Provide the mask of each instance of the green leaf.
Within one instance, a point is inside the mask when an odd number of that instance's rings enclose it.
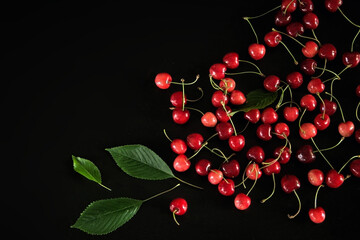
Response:
[[[107,234],[115,230],[120,227],[127,222],[137,213],[143,202],[142,200],[133,199],[129,198],[116,198],[112,199],[99,200],[92,203],[82,212],[80,216],[75,223],[75,224],[70,227],[79,229],[87,233],[95,235],[100,235]]]
[[[262,89],[256,89],[256,90],[249,92],[246,97],[246,103],[231,113],[231,115],[233,115],[238,112],[247,112],[253,109],[262,109],[268,106],[274,102],[277,98],[279,93],[275,92],[269,92]]]
[[[154,152],[150,149],[145,146],[138,144],[134,145],[127,145],[111,148],[105,150],[109,151],[116,163],[124,172],[133,177],[148,180],[161,180],[175,177],[167,164]]]
[[[99,170],[95,164],[89,160],[82,158],[74,156],[72,156],[73,162],[73,166],[74,170],[80,174],[88,179],[97,183],[101,186],[111,191],[112,190],[102,184],[101,175],[100,171]]]

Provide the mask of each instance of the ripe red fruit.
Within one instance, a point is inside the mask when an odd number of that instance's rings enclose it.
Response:
[[[259,60],[263,58],[265,56],[266,50],[265,46],[262,44],[256,43],[252,43],[248,48],[248,52],[251,58],[253,58],[255,60]]]
[[[313,151],[313,149],[311,145],[305,144],[307,145],[303,145],[297,150],[296,155],[296,157],[300,162],[305,163],[310,163],[315,161],[316,160],[316,156]]]
[[[291,150],[287,147],[280,146],[275,148],[273,154],[274,158],[278,158],[279,157],[278,162],[281,164],[285,164],[289,162],[291,157]],[[282,149],[282,154],[281,152]],[[280,157],[278,156],[280,155]]]
[[[187,103],[186,97],[185,94],[183,99],[183,92],[181,91],[177,91],[175,92],[170,96],[170,100],[171,104],[175,107],[181,107]]]
[[[275,123],[278,119],[278,115],[276,111],[271,107],[268,107],[264,109],[261,114],[261,119],[263,123],[267,124],[271,124]]]
[[[225,65],[226,64],[219,63],[215,63],[210,67],[209,72],[213,79],[220,80],[225,77],[225,73],[227,69]]]
[[[275,19],[274,21],[276,26],[283,27],[287,25],[291,22],[292,18],[290,13],[288,12],[287,11],[284,15],[284,12],[280,10],[275,14]]]
[[[281,7],[281,11],[286,12],[287,12],[291,13],[295,11],[297,7],[297,1],[293,0],[282,0]]]
[[[313,75],[315,72],[317,66],[317,62],[313,59],[312,58],[308,58],[304,60],[300,63],[300,68],[302,72],[303,72],[307,75]]]
[[[350,68],[353,68],[357,66],[360,62],[360,53],[358,52],[345,52],[342,57],[342,61],[345,66],[350,66]]]
[[[337,103],[333,101],[331,101],[327,99],[323,99],[323,102],[321,102],[319,108],[320,106],[320,112],[324,112],[329,116],[331,116],[336,112],[337,108]]]
[[[308,213],[309,215],[310,220],[313,222],[319,224],[317,223],[321,223],[325,220],[326,214],[325,216],[325,211],[322,207],[319,207],[315,208],[311,208]]]
[[[184,154],[187,150],[187,146],[185,142],[181,139],[174,139],[171,143],[170,145],[172,150],[177,154]]]
[[[345,137],[349,137],[354,133],[355,127],[352,121],[346,121],[348,122],[343,122],[338,125],[338,132],[339,132],[341,136]]]
[[[225,92],[225,90],[230,93],[231,92],[235,89],[236,85],[235,81],[233,80],[235,79],[229,78],[225,78],[221,79],[221,80],[219,84],[220,88],[222,88]]]
[[[312,58],[318,54],[318,52],[319,48],[317,43],[313,41],[308,41],[305,43],[305,47],[302,48],[302,52],[304,56],[308,58]]]
[[[216,109],[215,114],[217,119],[221,122],[225,122],[229,121],[230,117],[229,115],[231,112],[232,111],[230,107],[229,106],[225,106],[226,111],[225,112],[224,107],[220,107]]]
[[[358,85],[357,86],[355,90],[355,94],[356,92],[357,97],[360,97],[360,84]]]
[[[252,163],[248,165],[245,170],[246,175],[249,179],[254,180],[258,179],[262,176],[262,172],[257,163]]]
[[[228,144],[229,142],[229,146],[233,151],[237,152],[240,151],[244,148],[245,144],[245,139],[243,135],[239,134],[235,136],[234,135],[229,137]]]
[[[226,54],[225,54],[223,58],[223,62],[226,66],[226,67],[230,69],[234,69],[238,67],[239,65],[239,55],[235,52],[230,52]]]
[[[201,118],[201,120],[202,124],[206,127],[215,127],[217,123],[217,119],[214,113],[210,112],[206,112]]]
[[[299,111],[297,107],[285,107],[283,110],[283,115],[286,120],[290,122],[294,122],[298,117],[299,115]]]
[[[174,110],[172,112],[172,117],[174,122],[178,124],[184,124],[188,121],[190,117],[190,113],[188,109],[181,110],[183,109],[181,108],[174,108]]]
[[[187,144],[191,149],[196,150],[200,149],[203,143],[204,139],[202,135],[198,133],[192,133],[187,136],[186,141]]]
[[[239,90],[233,90],[230,95],[230,103],[234,105],[241,105],[245,103],[246,102],[246,98],[244,94],[244,93]]]
[[[307,94],[303,96],[300,100],[300,106],[307,109],[308,111],[312,111],[315,110],[316,106],[317,106],[317,102],[315,97],[311,94]]]
[[[292,72],[286,76],[286,81],[290,86],[293,89],[295,89],[301,86],[303,82],[303,75],[299,72]]]
[[[200,159],[200,160],[196,162],[195,167],[196,173],[201,176],[207,176],[210,170],[211,166],[211,162],[207,159]]]
[[[360,177],[360,159],[356,159],[352,161],[349,166],[350,172],[351,172],[353,176],[358,177]]]
[[[222,171],[224,176],[230,178],[234,178],[238,176],[240,172],[240,165],[238,161],[234,159],[230,160],[223,163],[222,162],[221,169]]]
[[[285,135],[287,138],[290,134],[290,129],[288,125],[286,123],[280,122],[281,123],[277,123],[274,128],[275,133],[277,133],[276,137],[277,136],[280,139],[285,139]]]
[[[272,32],[268,32],[264,37],[264,41],[267,46],[271,47],[275,47],[279,44],[282,39],[282,37],[280,33],[276,31],[270,31]]]
[[[226,122],[221,122],[216,125],[215,130],[217,131],[219,139],[222,140],[226,140],[230,138],[230,136],[232,136],[234,132],[234,130],[231,124],[232,123]]]
[[[235,190],[235,185],[233,180],[231,179],[223,179],[218,185],[218,189],[219,193],[225,196],[230,196],[234,194]]]
[[[325,130],[330,124],[330,119],[329,115],[321,113],[319,113],[314,119],[314,124],[318,131],[319,130]]]
[[[266,141],[268,141],[272,139],[271,130],[271,125],[266,123],[262,123],[264,124],[260,124],[257,128],[256,133],[259,139]]]
[[[310,80],[307,86],[308,91],[313,94],[315,94],[322,93],[325,89],[325,85],[321,80],[320,78],[316,78],[311,80]]]
[[[301,12],[305,13],[312,12],[314,9],[314,5],[312,0],[301,0],[299,3],[299,8]]]
[[[178,215],[183,215],[187,212],[188,206],[187,201],[185,199],[181,198],[177,198],[173,200],[172,200],[170,204],[170,211],[175,214]]]
[[[323,59],[327,59],[329,61],[334,60],[337,54],[337,51],[334,45],[329,43],[326,43],[321,46],[318,53],[318,56]]]
[[[270,92],[275,92],[277,91],[280,84],[280,78],[278,76],[274,75],[270,75],[266,77],[263,82],[263,85],[266,90]]]
[[[184,155],[183,154],[179,154],[175,159],[173,163],[173,167],[176,171],[180,172],[184,172],[188,170],[191,164],[190,160]]]
[[[238,194],[237,194],[234,200],[234,204],[237,209],[240,210],[246,210],[251,204],[251,198],[245,194],[244,193],[240,193]]]
[[[321,170],[317,169],[312,169],[308,172],[307,176],[309,183],[313,185],[314,186],[318,186],[322,185],[322,184],[324,180],[324,174]]]
[[[355,138],[356,142],[360,144],[360,128],[356,130],[354,136],[355,134]]]
[[[286,30],[289,35],[293,37],[296,37],[303,34],[305,30],[304,25],[302,23],[298,22],[292,22],[286,26]]]
[[[282,190],[286,193],[290,193],[294,191],[295,190],[299,189],[301,185],[299,180],[295,175],[285,174],[281,179],[281,184]]]
[[[300,137],[306,140],[307,140],[316,136],[317,134],[317,128],[311,123],[303,123],[300,128],[299,131],[299,133]]]
[[[219,184],[222,180],[223,178],[223,174],[220,170],[216,169],[212,169],[208,174],[208,180],[211,184],[215,185]]]
[[[327,186],[331,188],[337,188],[341,186],[343,184],[344,180],[344,176],[336,171],[337,170],[332,169],[331,170],[330,169],[326,175],[325,181]]]
[[[213,106],[216,107],[222,107],[222,102],[226,105],[227,105],[229,100],[228,96],[221,91],[222,90],[219,90],[215,91],[212,95],[211,101]]]
[[[244,118],[250,122],[254,124],[258,122],[260,119],[260,110],[258,109],[251,109],[253,110],[249,110],[249,111],[244,113]]]
[[[172,78],[170,74],[163,72],[165,73],[158,73],[155,78],[155,83],[158,88],[163,89],[167,89],[169,88],[172,81]]]
[[[319,19],[317,15],[312,12],[308,12],[310,13],[306,13],[303,17],[303,19],[304,27],[307,29],[316,29],[318,27],[319,23]]]
[[[277,161],[274,162],[275,159],[274,158],[270,158],[266,160],[265,159],[265,163],[269,163],[268,165],[264,165],[266,166],[263,170],[263,171],[265,175],[278,174],[281,170],[281,166],[279,162]]]
[[[341,0],[325,0],[325,7],[329,12],[333,12],[337,11],[337,10],[343,3],[343,1]]]
[[[261,163],[265,158],[265,153],[262,147],[256,145],[249,148],[246,154],[246,156],[249,161],[253,161],[257,163]]]

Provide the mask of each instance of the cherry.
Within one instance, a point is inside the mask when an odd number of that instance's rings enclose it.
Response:
[[[233,90],[230,95],[230,103],[234,105],[241,105],[245,103],[246,102],[246,98],[244,94],[244,93],[239,90]]]
[[[270,92],[275,92],[277,91],[280,84],[280,78],[278,76],[274,75],[270,75],[266,77],[263,82],[263,85],[266,90]]]
[[[218,190],[220,193],[221,194],[225,196],[230,196],[234,194],[235,190],[235,185],[233,180],[231,179],[223,179],[218,185]]]
[[[318,55],[320,58],[330,60],[328,61],[334,60],[337,54],[337,51],[334,45],[329,43],[326,43],[321,46],[319,50]]]
[[[288,12],[287,11],[284,15],[284,12],[280,10],[275,14],[275,19],[274,21],[276,26],[283,27],[287,25],[291,22],[292,18],[290,13]]]
[[[356,143],[357,141],[360,145],[360,128],[356,130],[354,136],[355,134],[355,137]]]
[[[303,60],[300,65],[300,69],[307,75],[313,75],[315,72],[317,66],[317,62],[313,59],[312,58],[308,58],[304,60]]]
[[[262,171],[260,169],[258,164],[256,163],[252,163],[248,165],[245,170],[246,175],[249,179],[254,180],[259,179],[262,175]]]
[[[292,122],[293,122],[298,118],[299,114],[299,109],[296,107],[285,107],[283,110],[283,116],[287,121]]]
[[[274,128],[275,133],[277,133],[276,136],[280,139],[284,139],[290,135],[290,129],[288,125],[286,123],[280,122],[281,123],[277,123]]]
[[[186,101],[186,97],[185,95],[183,99],[183,92],[181,91],[177,91],[175,92],[170,96],[170,100],[171,104],[175,107],[181,107],[186,104],[187,100]]]
[[[350,170],[350,172],[351,172],[353,176],[358,177],[360,177],[360,159],[356,159],[352,161],[349,166]]]
[[[213,106],[216,107],[222,107],[222,103],[224,103],[226,106],[228,103],[229,99],[227,95],[225,94],[220,90],[216,90],[212,95],[211,101]]]
[[[303,20],[304,27],[307,29],[316,29],[318,27],[319,23],[319,19],[317,15],[312,12],[309,12],[304,15],[302,20]]]
[[[248,50],[248,52],[251,58],[253,58],[255,60],[259,60],[263,58],[265,56],[266,50],[265,46],[262,44],[256,43],[252,43],[254,44],[249,45]]]
[[[309,215],[310,220],[315,223],[322,223],[325,219],[325,210],[321,207],[317,207],[315,208],[311,208],[308,213]]]
[[[221,122],[216,125],[215,129],[217,132],[220,140],[226,140],[230,138],[230,136],[232,136],[234,132],[234,130],[231,123],[227,122]]]
[[[260,110],[258,109],[251,109],[253,110],[249,110],[249,111],[244,113],[244,118],[250,122],[254,124],[258,122],[260,119]]]
[[[238,176],[240,172],[240,165],[238,161],[234,159],[233,159],[229,161],[225,161],[221,166],[221,171],[222,171],[224,176],[230,178],[234,178]]]
[[[271,107],[268,107],[264,109],[261,114],[261,118],[262,122],[267,124],[271,124],[275,123],[278,119],[278,115],[275,110]]]
[[[190,160],[183,154],[179,154],[175,159],[173,163],[173,167],[176,171],[180,172],[184,172],[188,170],[191,164]]]
[[[216,185],[220,183],[223,179],[223,175],[222,171],[221,171],[217,169],[212,169],[208,174],[208,180],[211,184]]]
[[[303,24],[299,22],[292,22],[286,26],[286,30],[288,34],[289,35],[293,37],[296,37],[303,34],[305,30]]]
[[[273,156],[276,158],[278,158],[278,162],[281,164],[285,164],[289,162],[291,157],[291,151],[288,147],[284,147],[280,146],[274,149]],[[280,158],[279,156],[280,154]]]
[[[197,174],[201,176],[207,176],[210,170],[211,166],[211,162],[207,159],[200,159],[195,165],[195,169]]]
[[[314,119],[314,124],[318,131],[319,130],[325,130],[330,124],[330,119],[329,115],[321,113],[319,113]]]
[[[272,47],[276,47],[280,42],[281,40],[282,42],[282,37],[280,33],[276,31],[270,31],[272,32],[268,32],[264,37],[264,41],[267,46]]]
[[[177,107],[173,109],[172,114],[173,121],[178,124],[184,124],[188,121],[190,117],[190,113],[188,109],[181,110],[183,109]]]
[[[243,135],[239,134],[235,136],[234,135],[229,137],[228,144],[229,142],[229,146],[233,151],[238,152],[242,150],[244,148],[245,144],[245,139]]]
[[[204,139],[202,135],[198,133],[192,133],[188,135],[186,139],[186,142],[189,147],[194,150],[199,150],[201,147],[203,143]]]
[[[310,123],[303,123],[300,128],[299,131],[299,133],[300,137],[306,140],[307,140],[316,136],[317,134],[317,129],[314,124]]]
[[[325,112],[328,116],[332,116],[336,111],[337,110],[337,106],[336,102],[328,100],[329,99],[323,99],[323,102],[320,103],[320,110],[323,114]]]
[[[348,67],[353,68],[357,66],[360,62],[360,53],[358,52],[345,52],[342,56],[342,61],[345,66],[350,66]]]
[[[281,178],[281,186],[283,191],[288,194],[299,189],[301,185],[299,180],[295,175],[287,174]]]
[[[226,67],[230,69],[234,69],[238,67],[239,65],[239,55],[235,52],[230,52],[226,54],[225,54],[223,58],[223,62],[226,66]]]
[[[310,80],[307,86],[308,91],[313,94],[315,94],[322,93],[325,89],[325,85],[321,80],[320,78],[316,78],[311,80]]]
[[[293,72],[292,72],[286,76],[286,81],[290,86],[293,89],[295,89],[301,86],[303,82],[303,75],[299,72],[295,72],[297,71]]]
[[[337,188],[341,186],[345,180],[343,175],[337,172],[336,170],[332,169],[328,171],[325,178],[326,185],[331,188]]]
[[[305,163],[310,163],[315,161],[316,160],[316,156],[313,151],[313,149],[311,145],[306,144],[306,145],[301,146],[297,151],[296,153],[296,157],[300,162]]]
[[[214,113],[210,112],[206,112],[201,118],[201,120],[202,124],[206,127],[215,127],[217,123],[217,119]]]
[[[218,80],[220,80],[224,78],[225,77],[225,73],[227,69],[225,64],[219,63],[215,63],[210,67],[209,72],[212,78]]]
[[[230,93],[231,92],[235,89],[236,85],[235,80],[231,78],[224,78],[220,81],[219,85],[221,89],[222,88],[225,92],[225,90]]]
[[[357,86],[355,92],[358,98],[359,96],[360,98],[360,84],[358,85]]]
[[[302,48],[302,52],[304,56],[308,58],[312,58],[318,54],[319,48],[317,43],[313,41],[308,41],[305,43],[305,47]]]
[[[352,121],[346,121],[348,122],[343,122],[338,125],[338,132],[339,132],[341,136],[345,137],[349,137],[354,133],[355,127]]]
[[[176,139],[172,140],[172,141],[170,145],[172,150],[177,154],[184,154],[187,150],[187,146],[185,142],[181,139]]]
[[[277,174],[281,171],[281,167],[280,163],[273,158],[270,158],[264,161],[269,164],[265,165],[266,166],[263,170],[265,175]]]
[[[343,3],[343,1],[341,0],[325,0],[325,7],[328,11],[333,12],[335,12]]]
[[[291,13],[295,11],[297,7],[297,1],[295,0],[282,0],[281,7],[281,11],[286,12],[287,12]]]
[[[318,186],[322,185],[322,184],[324,180],[324,174],[321,170],[317,169],[312,169],[308,171],[307,177],[309,182],[314,186]]]
[[[300,106],[306,109],[306,110],[311,111],[315,110],[316,106],[317,106],[317,102],[315,98],[312,94],[307,94],[303,96],[300,100]]]
[[[187,212],[188,206],[188,205],[187,201],[183,198],[174,198],[170,203],[170,210],[173,214],[174,221],[175,221],[178,226],[179,224],[177,220],[176,221],[175,215],[183,215]]]
[[[162,73],[158,73],[155,78],[155,83],[158,88],[163,89],[167,89],[169,88],[172,81],[172,78],[170,74],[164,72]]]
[[[249,148],[246,154],[246,156],[249,161],[253,161],[257,163],[261,163],[265,158],[265,153],[262,147],[256,145]]]
[[[301,0],[299,3],[299,8],[301,12],[305,13],[312,12],[314,9],[314,5],[312,0]]]
[[[268,141],[272,139],[271,130],[271,125],[267,123],[262,123],[264,124],[260,124],[257,128],[256,133],[259,139],[266,141]]]
[[[240,210],[244,210],[248,209],[251,204],[251,198],[247,195],[243,193],[238,193],[240,194],[237,194],[234,200],[234,204],[237,209]]]
[[[224,107],[220,107],[216,109],[215,114],[217,119],[221,122],[225,122],[229,121],[230,117],[229,115],[231,112],[232,111],[230,107],[229,106],[225,106],[226,111],[225,112]]]

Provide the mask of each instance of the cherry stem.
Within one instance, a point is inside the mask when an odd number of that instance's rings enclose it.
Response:
[[[292,39],[303,47],[305,47],[305,45],[298,40],[292,36],[284,32],[277,30],[274,28],[272,28],[272,31],[274,31],[286,36]],[[299,36],[301,36],[300,34]]]
[[[225,73],[225,75],[234,75],[249,74],[254,74],[264,77],[266,76],[261,72],[248,71],[244,71],[244,72],[229,73]]]
[[[255,36],[257,44],[258,43],[259,43],[258,37],[255,30],[252,25],[250,21],[249,22],[249,17],[243,17],[244,20],[247,21],[251,28]]]
[[[258,171],[256,171],[255,174],[255,178],[254,182],[252,186],[247,193],[246,196],[248,196],[256,184],[257,183],[258,175]],[[254,171],[255,166],[254,164],[252,171]]]
[[[166,138],[171,142],[172,142],[172,140],[167,134],[165,129],[163,129],[163,132]]]
[[[335,148],[340,145],[345,138],[346,137],[341,137],[340,141],[333,146],[331,146],[331,147],[319,150],[314,150],[313,153],[320,152],[322,152],[334,149]]]
[[[360,155],[356,155],[352,157],[341,167],[341,169],[337,172],[339,173],[343,170],[346,165],[352,160],[356,158],[360,158]]]
[[[169,192],[173,190],[179,186],[180,186],[180,183],[179,183],[173,187],[169,189],[159,193],[148,198],[142,201],[145,202],[152,199],[164,194]]]
[[[203,188],[190,183],[183,180],[175,176],[173,176],[174,178],[183,183],[198,189],[201,189],[202,191]]]
[[[289,49],[285,44],[285,43],[282,42],[284,41],[279,41],[279,43],[281,43],[285,48],[292,58],[294,62],[295,65],[298,65],[298,61],[296,60],[294,56]]]
[[[317,150],[324,159],[333,170],[334,168],[328,160],[321,151],[316,144],[313,138],[310,138]]]
[[[273,188],[271,194],[266,198],[261,200],[261,203],[265,203],[266,201],[272,197],[275,191],[276,185],[275,179],[275,175],[276,174],[272,173],[273,184]]]
[[[225,89],[222,89],[219,85],[215,83],[211,75],[209,75],[209,78],[211,86],[216,90],[220,90],[222,91]]]
[[[188,102],[196,102],[200,100],[201,98],[202,100],[202,98],[204,94],[204,93],[201,87],[196,88],[199,90],[201,94],[200,97],[199,97],[196,99],[187,99]]]
[[[313,32],[313,36],[315,37],[311,37],[299,34],[297,36],[301,37],[302,38],[314,41],[316,41],[320,47],[321,45],[321,43],[317,38],[314,31]]]
[[[343,122],[346,122],[345,119],[341,106],[341,105],[337,98],[331,94],[327,92],[324,93],[333,97],[337,103],[339,107]]]
[[[198,76],[197,74],[195,80],[189,83],[185,83],[185,81],[183,84],[182,80],[184,79],[181,79],[181,82],[171,82],[171,84],[175,84],[180,85],[184,84],[185,85],[192,85],[196,83],[200,77],[199,73]]]
[[[286,82],[286,87],[284,89],[281,87],[277,90],[281,90],[282,92],[280,96],[279,100],[275,108],[277,110],[279,108],[283,101],[284,94],[287,89],[289,90],[291,102],[292,100],[292,93],[289,85]]]
[[[304,115],[307,110],[307,108],[305,108],[301,115],[299,119],[299,124],[298,122],[299,128],[303,133],[302,127],[301,129],[301,125],[302,119]]]
[[[182,111],[184,111],[185,105],[185,89],[184,84],[185,80],[183,79],[181,79],[182,85]]]
[[[238,62],[242,62],[250,64],[256,68],[261,75],[262,73],[262,76],[265,76],[260,69],[256,64],[250,61],[244,60],[238,60]]]
[[[329,72],[333,74],[340,80],[341,79],[339,75],[333,71],[325,68],[315,67],[315,69],[321,70]]]
[[[317,76],[313,77],[312,78],[312,79],[319,78],[324,74],[327,64],[327,60],[325,57],[324,62],[324,66],[321,73]]]
[[[298,211],[293,215],[288,214],[288,218],[292,219],[294,218],[300,213],[301,209],[301,201],[296,191],[297,190],[293,190],[294,193],[298,201],[299,207],[298,206]]]
[[[316,94],[320,100],[323,105],[324,107],[325,105],[324,101],[320,95],[320,94],[318,91]],[[326,113],[325,109],[325,107],[322,115],[322,118],[320,119],[324,119],[325,115],[325,111]]]
[[[222,100],[221,102],[222,106],[226,114],[229,118],[229,120],[234,130],[234,135],[237,136],[237,134],[236,129],[231,117],[228,112],[226,108],[225,104]]]
[[[352,42],[351,46],[351,50],[349,51],[353,52],[353,49],[355,41],[358,36],[360,32],[360,28],[357,33],[353,39]]]
[[[300,106],[295,102],[293,101],[288,101],[286,102],[280,104],[282,105],[279,105],[275,111],[276,111],[280,108],[285,105],[290,104],[291,107],[293,103],[294,104],[295,104],[299,110],[300,112],[301,110]]]
[[[242,182],[236,185],[235,188],[241,186],[239,185],[243,185],[244,189],[246,189],[245,181],[249,178],[247,176],[245,179],[246,170],[245,170],[242,175]],[[253,161],[248,161],[250,162],[246,165],[245,169],[247,169],[247,168],[252,162]]]
[[[194,108],[190,107],[186,107],[183,109],[186,109],[196,111],[200,113],[201,115],[205,115],[204,114],[201,110]],[[171,107],[168,109],[173,110],[175,109],[175,107]]]
[[[281,156],[288,144],[289,144],[289,150],[291,151],[290,141],[288,139],[285,134],[280,135],[283,136],[285,138],[286,142],[284,146],[280,149],[279,154],[275,159],[270,162],[262,162],[263,165],[266,165],[260,168],[261,169],[265,168],[273,164],[279,160]],[[273,134],[279,135],[281,134],[275,133]]]
[[[340,8],[339,6],[338,9],[340,13],[341,13],[346,20],[354,26],[358,28],[360,28],[360,25],[358,25],[351,21],[343,12]]]
[[[250,122],[251,121],[247,121],[247,122],[243,129],[239,132],[240,134],[244,132],[247,128]],[[360,103],[359,102],[359,104],[360,104]],[[360,120],[359,119],[359,121],[360,121]]]
[[[292,1],[288,3],[288,4],[283,12],[284,16],[285,15],[290,5],[295,1],[297,0],[292,0]]]
[[[274,8],[264,13],[257,16],[249,17],[246,18],[250,19],[254,19],[259,18],[268,14],[276,10],[282,6],[280,5],[278,6],[277,6]]]
[[[204,142],[206,143],[203,143],[199,149],[190,157],[187,159],[190,160],[194,157],[200,152],[202,148],[206,146],[208,143],[209,142]]]
[[[178,211],[178,209],[176,209],[174,210],[172,216],[173,214],[173,218],[175,222],[178,226],[180,225],[176,218],[176,214]]]
[[[358,114],[360,106],[360,100],[359,103],[357,105],[355,112],[356,119],[360,122],[360,119]]]
[[[318,193],[321,187],[324,187],[324,185],[319,185],[315,194],[314,206],[315,210],[317,207],[317,201]]]

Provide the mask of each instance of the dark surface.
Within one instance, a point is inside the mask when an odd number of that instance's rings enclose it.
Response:
[[[213,110],[210,104],[211,89],[207,78],[209,66],[220,61],[225,53],[236,50],[242,59],[250,60],[247,54],[247,46],[255,40],[249,25],[241,18],[248,15],[254,16],[270,9],[276,5],[270,1],[251,1],[238,6],[230,2],[186,4],[132,4],[127,5],[107,3],[77,5],[61,2],[42,5],[6,6],[2,22],[5,53],[1,54],[6,63],[3,68],[1,103],[5,152],[2,169],[6,218],[5,230],[11,231],[11,238],[32,236],[43,239],[183,239],[191,237],[205,239],[344,239],[348,236],[357,236],[359,222],[360,180],[352,176],[340,189],[320,189],[318,203],[327,213],[325,223],[315,225],[308,219],[307,210],[312,207],[316,189],[306,181],[306,172],[311,168],[330,169],[321,156],[311,165],[301,164],[293,157],[277,177],[277,191],[268,202],[261,204],[260,200],[268,196],[272,188],[272,178],[263,175],[251,193],[252,204],[247,211],[239,212],[233,205],[234,196],[224,197],[203,178],[196,175],[193,166],[187,173],[176,173],[180,178],[205,187],[202,191],[183,185],[172,192],[145,203],[132,220],[116,231],[105,236],[91,236],[70,227],[89,203],[95,200],[124,196],[143,199],[176,185],[177,180],[147,181],[132,178],[121,171],[104,148],[136,143],[143,144],[154,150],[171,166],[174,156],[162,131],[165,127],[170,137],[185,138],[190,132],[201,132],[206,139],[214,133],[212,129],[205,129],[199,124],[200,114],[191,111],[191,120],[184,126],[175,125],[171,118],[169,96],[174,91],[182,89],[174,84],[167,90],[159,90],[154,84],[154,77],[159,72],[169,72],[177,82],[181,78],[191,82],[198,73],[201,77],[196,86],[201,86],[206,93],[199,103],[188,104],[204,111]],[[338,57],[327,66],[338,73],[342,68],[341,53],[348,50],[357,30],[338,13],[331,14],[325,11],[321,1],[315,1],[320,24],[316,32],[320,41],[333,43],[338,48]],[[346,119],[356,122],[355,109],[358,99],[355,95],[355,87],[359,82],[359,67],[345,72],[341,81],[334,83],[334,93],[341,102]],[[257,63],[265,74],[278,74],[282,79],[292,70],[297,69],[282,45],[268,50],[266,57]],[[72,170],[71,154],[92,160],[101,170],[104,185],[113,188],[110,192],[85,179]],[[295,219],[289,220],[286,215],[297,211],[297,201],[293,194],[286,194],[280,190],[280,177],[287,173],[297,174],[302,184],[298,192],[302,200],[302,211]],[[324,153],[338,170],[348,158],[358,153],[359,146],[352,137],[346,140],[335,150]],[[245,150],[257,143],[265,147],[268,157],[274,147],[284,144],[280,139],[265,143],[256,138],[254,125],[244,132],[246,139],[246,148],[236,155],[240,162],[242,172],[246,164]],[[341,119],[339,111],[333,116],[330,128],[318,134],[315,140],[321,148],[333,146],[340,138],[336,128]],[[181,226],[174,224],[168,205],[172,199],[180,196],[186,198],[189,204],[188,214],[177,218]],[[256,75],[237,76],[237,87],[246,93],[262,86],[262,79]],[[252,22],[260,38],[274,26],[272,14]],[[347,1],[341,8],[353,21],[359,23],[358,7],[354,1]],[[296,123],[290,125],[292,130],[290,140],[295,150],[306,141],[300,140]],[[284,41],[301,61],[300,46],[285,36]],[[222,160],[204,150],[193,160],[210,157],[216,167]],[[227,156],[231,153],[225,144],[214,140],[210,146],[222,148]],[[297,101],[306,91],[305,83],[293,96]],[[236,119],[239,130],[246,124],[239,114]],[[188,96],[198,96],[195,86],[187,89]],[[314,113],[304,116],[304,121],[313,121]],[[242,65],[239,70],[251,70],[250,66]],[[358,38],[353,49],[360,51]],[[248,192],[240,187],[236,192]],[[346,167],[342,173],[349,174]]]

